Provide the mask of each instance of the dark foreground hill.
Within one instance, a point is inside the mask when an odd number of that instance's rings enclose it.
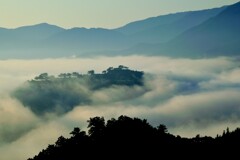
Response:
[[[55,144],[50,145],[33,158],[27,160],[76,160],[88,158],[89,159],[95,158],[99,159],[106,158],[116,159],[123,158],[125,159],[130,158],[136,158],[149,157],[147,158],[160,157],[170,158],[177,157],[204,157],[212,155],[216,158],[222,155],[227,155],[231,149],[240,144],[240,130],[239,128],[232,132],[227,129],[223,134],[215,138],[209,137],[202,137],[199,135],[193,138],[183,138],[179,136],[175,136],[169,133],[165,125],[161,124],[156,127],[151,126],[144,118],[144,120],[137,118],[132,118],[125,116],[121,116],[117,119],[112,118],[106,122],[103,117],[96,117],[88,119],[88,134],[77,127],[69,134],[73,135],[69,138],[59,137]],[[234,152],[234,149],[230,151]]]

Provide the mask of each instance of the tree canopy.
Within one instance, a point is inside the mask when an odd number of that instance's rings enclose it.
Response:
[[[77,72],[69,73],[62,73],[57,76],[50,75],[47,73],[42,73],[15,90],[12,95],[16,98],[21,101],[23,105],[29,107],[33,112],[39,115],[43,115],[45,113],[53,113],[61,114],[70,111],[74,106],[81,105],[87,105],[91,104],[93,100],[91,96],[93,92],[101,89],[108,88],[116,86],[120,87],[122,86],[130,88],[134,86],[144,86],[144,82],[143,78],[144,74],[142,71],[137,71],[131,70],[127,67],[121,65],[116,68],[110,67],[103,73],[95,73],[95,71],[91,70],[86,74],[81,74]]]
[[[211,150],[214,148],[218,151],[224,149],[225,153],[233,144],[240,144],[240,129],[238,128],[231,132],[227,129],[225,133],[215,138],[204,136],[206,137],[201,137],[199,134],[192,138],[184,138],[168,133],[166,125],[161,124],[157,127],[154,127],[149,124],[146,119],[132,118],[125,116],[121,116],[116,119],[112,118],[106,122],[103,117],[93,117],[88,120],[88,134],[76,126],[70,134],[73,135],[69,138],[59,137],[55,144],[49,146],[33,158],[29,158],[28,160],[77,160],[83,158],[112,158],[112,154],[119,158],[130,157],[140,158],[143,156],[153,157],[164,156],[172,157],[167,153],[171,152],[180,155],[186,152],[200,154],[216,153]]]

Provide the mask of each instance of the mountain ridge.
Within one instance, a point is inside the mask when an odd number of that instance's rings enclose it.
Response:
[[[192,51],[196,50],[200,52],[204,52],[211,56],[210,54],[223,54],[219,52],[224,52],[224,55],[226,52],[230,52],[229,54],[234,54],[238,53],[240,48],[235,52],[233,49],[232,52],[230,48],[237,47],[237,43],[240,42],[240,37],[239,39],[240,33],[240,20],[239,22],[240,14],[240,3],[228,7],[222,12],[218,15],[208,20],[202,24],[191,29],[181,35],[174,40],[175,42],[173,43],[178,43],[178,45],[184,46],[185,48],[185,52],[188,48],[188,50]],[[185,44],[180,43],[184,38],[186,42],[187,41]],[[190,50],[189,45],[195,46],[194,48]],[[231,8],[234,8],[237,7],[237,12]],[[188,46],[185,45],[188,43]],[[235,45],[233,46],[231,47],[231,45]],[[191,36],[192,38],[189,37]],[[171,43],[173,42],[168,42]]]
[[[171,14],[155,17],[150,18],[140,21],[133,22],[128,24],[123,27],[117,29],[117,32],[118,31],[129,36],[139,43],[144,43],[149,42],[153,43],[166,42],[170,40],[174,37],[185,31],[190,28],[200,24],[210,18],[215,16],[224,10],[227,7],[222,7],[218,8],[208,9],[197,11],[181,12],[179,13]]]
[[[78,56],[121,55],[143,54],[144,55],[160,55],[176,57],[194,57],[231,55],[235,56],[240,50],[238,43],[240,41],[238,37],[240,25],[238,19],[240,19],[239,8],[240,2],[231,5],[218,8],[176,13],[153,17],[129,23],[121,27],[115,29],[95,28],[83,28],[75,27],[70,29],[66,29],[46,23],[24,26],[13,29],[0,28],[0,41],[1,45],[0,52],[0,58],[27,58],[66,57],[74,55]],[[227,43],[223,42],[224,37],[227,38]],[[207,43],[211,41],[205,40],[210,38],[212,43]],[[205,30],[204,32],[197,30]]]
[[[131,53],[132,52],[136,53],[143,54],[147,52],[151,55],[161,55],[175,57],[179,57],[202,58],[220,56],[239,56],[240,50],[239,44],[240,40],[240,20],[239,22],[240,16],[240,2],[236,3],[236,4],[229,6],[216,16],[209,19],[197,26],[195,26],[189,29],[177,36],[173,39],[165,43],[148,44],[146,43],[139,46],[134,47],[130,48],[127,52]]]

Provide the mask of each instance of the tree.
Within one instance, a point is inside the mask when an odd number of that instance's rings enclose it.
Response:
[[[48,80],[49,78],[48,73],[43,73],[38,76],[33,79],[37,80]]]
[[[227,136],[230,132],[229,129],[229,127],[227,127],[226,132]]]
[[[164,134],[168,132],[167,127],[165,125],[161,124],[157,127],[157,128],[160,133],[164,133]]]
[[[97,138],[102,137],[104,135],[105,125],[105,119],[102,117],[93,117],[95,118],[90,118],[90,120],[86,121],[90,124],[88,124],[88,128],[90,128],[88,132],[90,136],[94,138],[94,139]]]
[[[198,134],[194,137],[197,139],[200,139],[200,134]]]
[[[75,127],[73,131],[69,133],[72,135],[73,135],[73,137],[79,134],[80,133],[80,129],[81,128]]]
[[[81,76],[80,75],[78,72],[73,72],[72,74],[72,78],[73,77],[77,78]]]
[[[95,73],[95,71],[93,70],[91,70],[89,71],[88,72],[89,75],[94,75]]]
[[[57,76],[60,78],[66,78],[67,76],[67,74],[66,73],[62,73]]]
[[[125,70],[129,69],[129,68],[123,65],[119,65],[118,68],[119,69],[124,70],[125,68]]]
[[[72,74],[71,73],[67,73],[67,78],[71,78]]]
[[[109,67],[107,70],[107,72],[109,72],[113,70],[114,68],[113,67]]]
[[[55,142],[56,147],[62,147],[64,144],[65,146],[65,144],[67,141],[67,139],[62,136],[60,136],[56,142],[56,144]]]
[[[225,130],[223,130],[223,132],[222,136],[225,136],[226,134]]]

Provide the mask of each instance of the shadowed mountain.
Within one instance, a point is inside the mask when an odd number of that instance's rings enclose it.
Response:
[[[148,55],[160,55],[178,57],[201,57],[226,56],[231,56],[238,55],[240,51],[239,41],[240,43],[240,13],[240,2],[230,6],[212,9],[197,11],[184,12],[149,18],[144,20],[133,22],[119,28],[115,29],[91,28],[93,29],[79,28],[65,29],[45,23],[31,26],[27,26],[14,29],[8,29],[0,28],[0,41],[1,45],[0,52],[0,58],[44,58],[53,57],[51,58],[76,56],[123,55],[141,54]]]
[[[239,47],[240,39],[240,2],[228,7],[221,13],[215,17],[208,20],[202,24],[191,29],[181,35],[173,40],[169,42],[170,46],[169,49],[169,53],[173,54],[178,52],[182,56],[190,56],[196,52],[200,57],[204,56],[210,57],[222,55],[228,56],[229,55],[239,55],[240,51],[240,45]],[[174,51],[171,46],[174,46]]]
[[[14,29],[8,29],[0,28],[1,58],[36,58],[57,57],[77,55],[80,55],[87,52],[100,52],[123,49],[130,47],[132,43],[128,39],[125,35],[116,31],[112,30],[97,28],[88,29],[84,28],[79,28],[65,29],[55,26],[44,23],[38,25],[22,27]]]
[[[59,27],[54,25],[51,25],[46,23],[43,23],[35,25],[21,27],[14,29],[0,29],[0,41],[1,45],[0,50],[1,58],[32,58],[47,57],[47,55],[43,55],[41,56],[40,54],[43,49],[41,45],[42,41],[46,39],[48,37],[60,32],[64,31],[65,29]]]
[[[149,18],[148,19],[130,23],[125,26],[122,27],[117,29],[116,30],[124,34],[130,36],[128,37],[137,43],[155,43],[166,42],[187,30],[202,23],[210,18],[215,16],[225,9],[227,7],[220,7],[222,8],[218,8],[198,11],[185,12],[172,14]]]
[[[45,23],[41,23],[43,24],[40,24],[29,26],[20,27],[15,29],[0,29],[0,35],[1,33],[0,39],[1,45],[2,43],[1,49],[8,48],[8,47],[13,48],[27,48],[32,47],[41,41],[45,39],[50,36],[60,32],[64,30],[64,29],[57,26],[52,25]]]
[[[126,36],[121,33],[117,32],[117,31],[99,28],[93,28],[89,29],[83,28],[71,28],[73,29],[66,30],[63,32],[61,32],[52,36],[45,40],[44,45],[45,48],[51,48],[55,49],[64,50],[65,52],[69,52],[77,54],[81,54],[85,52],[89,52],[92,51],[94,52],[99,51],[118,50],[120,49],[129,47],[130,43]]]
[[[183,33],[172,40],[166,43],[158,44],[147,44],[139,46],[132,48],[130,52],[147,53],[151,53],[157,55],[165,55],[175,57],[190,57],[199,58],[203,57],[226,56],[238,56],[240,52],[240,48],[239,44],[240,40],[240,2],[226,8],[226,9],[216,16],[211,18],[203,23],[188,30]]]

